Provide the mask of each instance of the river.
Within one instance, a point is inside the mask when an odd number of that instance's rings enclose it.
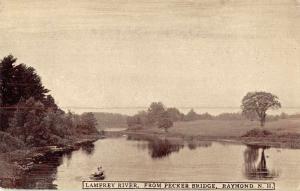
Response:
[[[136,181],[193,181],[197,182],[220,181],[272,181],[276,183],[276,190],[289,191],[296,191],[300,184],[299,178],[300,176],[300,150],[294,149],[286,149],[252,146],[228,143],[192,141],[187,142],[181,141],[172,141],[164,139],[138,139],[134,137],[120,137],[118,138],[111,138],[101,139],[95,142],[94,145],[87,146],[55,160],[51,164],[49,169],[41,168],[32,173],[24,187],[31,188],[80,189],[82,185],[80,181],[89,180],[89,176],[94,172],[98,166],[102,166],[106,176],[105,180]]]

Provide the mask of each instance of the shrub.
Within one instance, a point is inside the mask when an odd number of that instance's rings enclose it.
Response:
[[[244,135],[241,137],[267,137],[273,134],[270,132],[270,131],[258,129],[253,129],[249,131]]]
[[[0,145],[0,152],[2,152],[2,153],[11,151],[19,149],[26,147],[25,146],[24,142],[19,139],[14,137],[7,133],[3,132],[0,131],[0,140],[1,144]]]

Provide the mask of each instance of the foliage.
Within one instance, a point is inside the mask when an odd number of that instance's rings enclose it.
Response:
[[[164,128],[166,130],[173,125],[173,121],[181,120],[183,118],[184,114],[180,113],[178,109],[174,108],[169,108],[165,109],[165,106],[160,102],[152,102],[147,110],[148,111],[141,111],[136,114],[132,116],[127,117],[127,124],[129,128],[134,129],[138,129],[143,127],[152,126],[156,126],[160,128]]]
[[[94,116],[97,120],[97,128],[100,129],[108,128],[113,127],[126,127],[127,119],[128,116],[126,115],[119,114],[113,113],[97,112],[93,112]]]
[[[81,115],[77,115],[70,112],[67,114],[56,105],[55,100],[50,94],[46,94],[49,92],[42,84],[41,79],[34,69],[23,64],[16,65],[15,63],[17,59],[10,55],[0,60],[0,101],[0,130],[7,131],[1,135],[6,133],[10,136],[2,136],[1,141],[7,143],[12,140],[20,145],[25,145],[31,147],[36,146],[55,145],[69,142],[83,135],[98,134],[96,128],[97,122],[92,113],[85,113]],[[5,146],[5,148],[11,148],[6,146]]]
[[[79,117],[79,124],[76,124],[77,129],[77,133],[88,134],[98,133],[97,132],[96,128],[97,124],[97,120],[95,118],[93,113],[89,112],[90,113],[84,113],[80,116]]]
[[[148,109],[147,117],[148,119],[149,124],[152,124],[157,123],[160,117],[165,111],[165,106],[160,102],[153,102]]]
[[[214,118],[214,119],[219,120],[241,120],[245,119],[245,115],[244,117],[241,113],[222,113],[220,114],[215,117]]]
[[[261,126],[264,126],[264,124],[266,120],[266,111],[269,109],[277,109],[281,107],[281,105],[279,101],[277,96],[270,93],[264,92],[249,92],[242,100],[242,106],[241,104],[242,112],[246,117],[253,116],[255,113],[258,118],[259,118]]]
[[[24,143],[28,144],[29,145],[42,145],[46,144],[47,140],[49,137],[49,129],[46,128],[42,123],[44,115],[45,115],[44,110],[44,104],[39,101],[37,101],[32,97],[23,102],[22,100],[18,103],[16,111],[14,112],[14,116],[11,120],[10,127],[8,130],[12,135],[24,141]]]
[[[164,128],[164,129],[167,133],[168,128],[172,127],[173,126],[173,122],[168,112],[166,111],[164,112],[163,112],[158,120],[158,125],[157,123],[158,128]]]
[[[167,108],[166,112],[168,113],[170,117],[173,122],[178,121],[182,121],[184,118],[184,114],[180,112],[177,108],[173,107],[171,108]]]
[[[12,117],[13,113],[15,110],[14,105],[18,103],[21,98],[28,99],[32,97],[40,101],[44,101],[45,97],[45,94],[49,92],[41,83],[41,79],[32,67],[28,67],[24,64],[15,64],[17,59],[11,55],[10,55],[3,58],[0,62],[0,108],[0,118],[1,122],[0,125],[0,129],[4,130],[8,128],[9,118]]]
[[[198,114],[192,109],[184,116],[184,120],[187,121],[198,120],[200,118],[199,114]]]
[[[249,131],[244,135],[241,137],[266,137],[271,135],[273,134],[269,131],[260,129],[253,129]]]
[[[1,132],[0,130],[0,143],[1,141],[0,148],[0,153],[2,153],[15,150],[18,149],[24,148],[25,146],[22,140],[19,139],[10,135],[9,133]]]

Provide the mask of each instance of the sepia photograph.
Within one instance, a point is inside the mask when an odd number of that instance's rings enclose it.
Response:
[[[0,190],[26,189],[65,190],[167,190],[171,191],[184,190],[196,191],[229,190],[243,191],[247,190],[300,191],[300,0],[0,0]]]

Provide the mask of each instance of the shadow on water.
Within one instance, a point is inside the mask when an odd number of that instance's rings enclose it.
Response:
[[[153,159],[157,159],[166,157],[175,152],[178,152],[185,147],[185,142],[181,139],[176,139],[176,140],[164,138],[159,138],[151,136],[145,135],[131,135],[127,137],[127,140],[144,141],[148,142],[145,144],[138,143],[137,146],[140,149],[145,150],[147,149],[149,154]],[[190,150],[194,150],[199,147],[208,147],[212,146],[212,142],[206,141],[191,140],[187,141],[187,146]]]
[[[152,158],[161,158],[165,157],[169,155],[173,152],[177,152],[185,146],[183,145],[177,144],[173,144],[169,141],[167,139],[163,139],[163,140],[150,141],[148,145],[149,154],[150,154]]]
[[[169,156],[171,153],[176,152],[180,152],[178,151],[184,147],[184,146],[183,142],[176,142],[163,138],[157,138],[152,136],[148,136],[142,135],[143,136],[137,135],[131,135],[127,137],[127,140],[144,141],[146,141],[146,144],[143,142],[137,144],[138,149],[145,150],[147,149],[149,154],[152,157],[150,158],[156,159],[163,158]]]
[[[57,171],[57,167],[62,164],[62,156],[56,155],[57,156],[52,156],[48,157],[48,160],[43,161],[38,164],[35,164],[33,168],[29,171],[24,174],[21,179],[17,181],[17,188],[30,189],[56,189],[57,185],[53,184],[53,182],[56,178]]]
[[[244,152],[244,159],[245,171],[244,171],[246,178],[247,178],[251,180],[260,180],[273,179],[279,176],[278,172],[277,171],[268,169],[266,156],[265,155],[265,150],[269,149],[271,147],[263,146],[247,145],[247,147]]]
[[[212,142],[208,141],[198,141],[190,140],[192,141],[188,141],[187,144],[187,145],[190,150],[194,150],[198,148],[199,147],[203,147],[205,148],[210,147],[212,146]]]
[[[191,165],[195,162],[197,163],[203,161],[208,162],[210,160],[210,156],[215,156],[214,152],[227,149],[227,146],[231,152],[237,152],[238,156],[244,159],[244,168],[238,169],[240,173],[242,171],[246,180],[264,180],[278,178],[278,173],[270,167],[271,159],[267,157],[269,147],[266,146],[240,145],[232,147],[232,143],[214,143],[210,141],[203,141],[196,139],[185,140],[183,139],[169,139],[165,137],[149,136],[131,135],[127,137],[126,149],[132,149],[136,153],[136,149],[146,151],[142,153],[150,157],[154,160],[159,160],[168,157],[174,153],[178,153],[178,157],[187,158],[194,154],[202,158],[198,161],[191,160]],[[59,181],[55,181],[57,177],[57,168],[62,164],[66,165],[66,166],[74,160],[72,152],[69,153],[47,156],[41,161],[35,162],[34,166],[31,170],[26,172],[12,187],[14,188],[33,189],[56,189],[59,185]],[[76,154],[91,155],[95,154],[103,148],[95,148],[94,144],[89,144],[81,147],[80,152]],[[233,171],[225,165],[220,167],[218,167],[229,171]],[[195,151],[200,148],[204,148],[206,151]],[[119,142],[113,142],[117,144],[123,144],[122,140]],[[109,146],[106,142],[102,142],[106,144],[100,146]],[[240,148],[245,148],[244,152],[241,152]],[[135,141],[128,142],[133,139]],[[123,165],[121,161],[119,165]],[[230,159],[235,160],[235,157]],[[108,142],[109,145],[112,142]],[[185,150],[182,153],[181,150]],[[54,184],[56,182],[58,186]],[[235,155],[229,156],[234,157]]]
[[[86,144],[81,147],[81,148],[85,154],[86,153],[88,155],[92,155],[95,151],[95,147],[93,143],[88,143],[90,144]]]
[[[13,181],[13,185],[12,185],[8,187],[23,189],[57,189],[57,185],[53,183],[56,179],[57,173],[57,168],[64,162],[70,162],[72,159],[72,152],[67,152],[69,153],[59,154],[55,154],[47,155],[40,161],[36,161],[31,169],[27,171],[22,175],[20,179],[17,179]],[[95,145],[91,143],[91,144],[84,145],[80,148],[85,154],[89,155],[93,154],[94,150],[95,150],[94,146]]]

